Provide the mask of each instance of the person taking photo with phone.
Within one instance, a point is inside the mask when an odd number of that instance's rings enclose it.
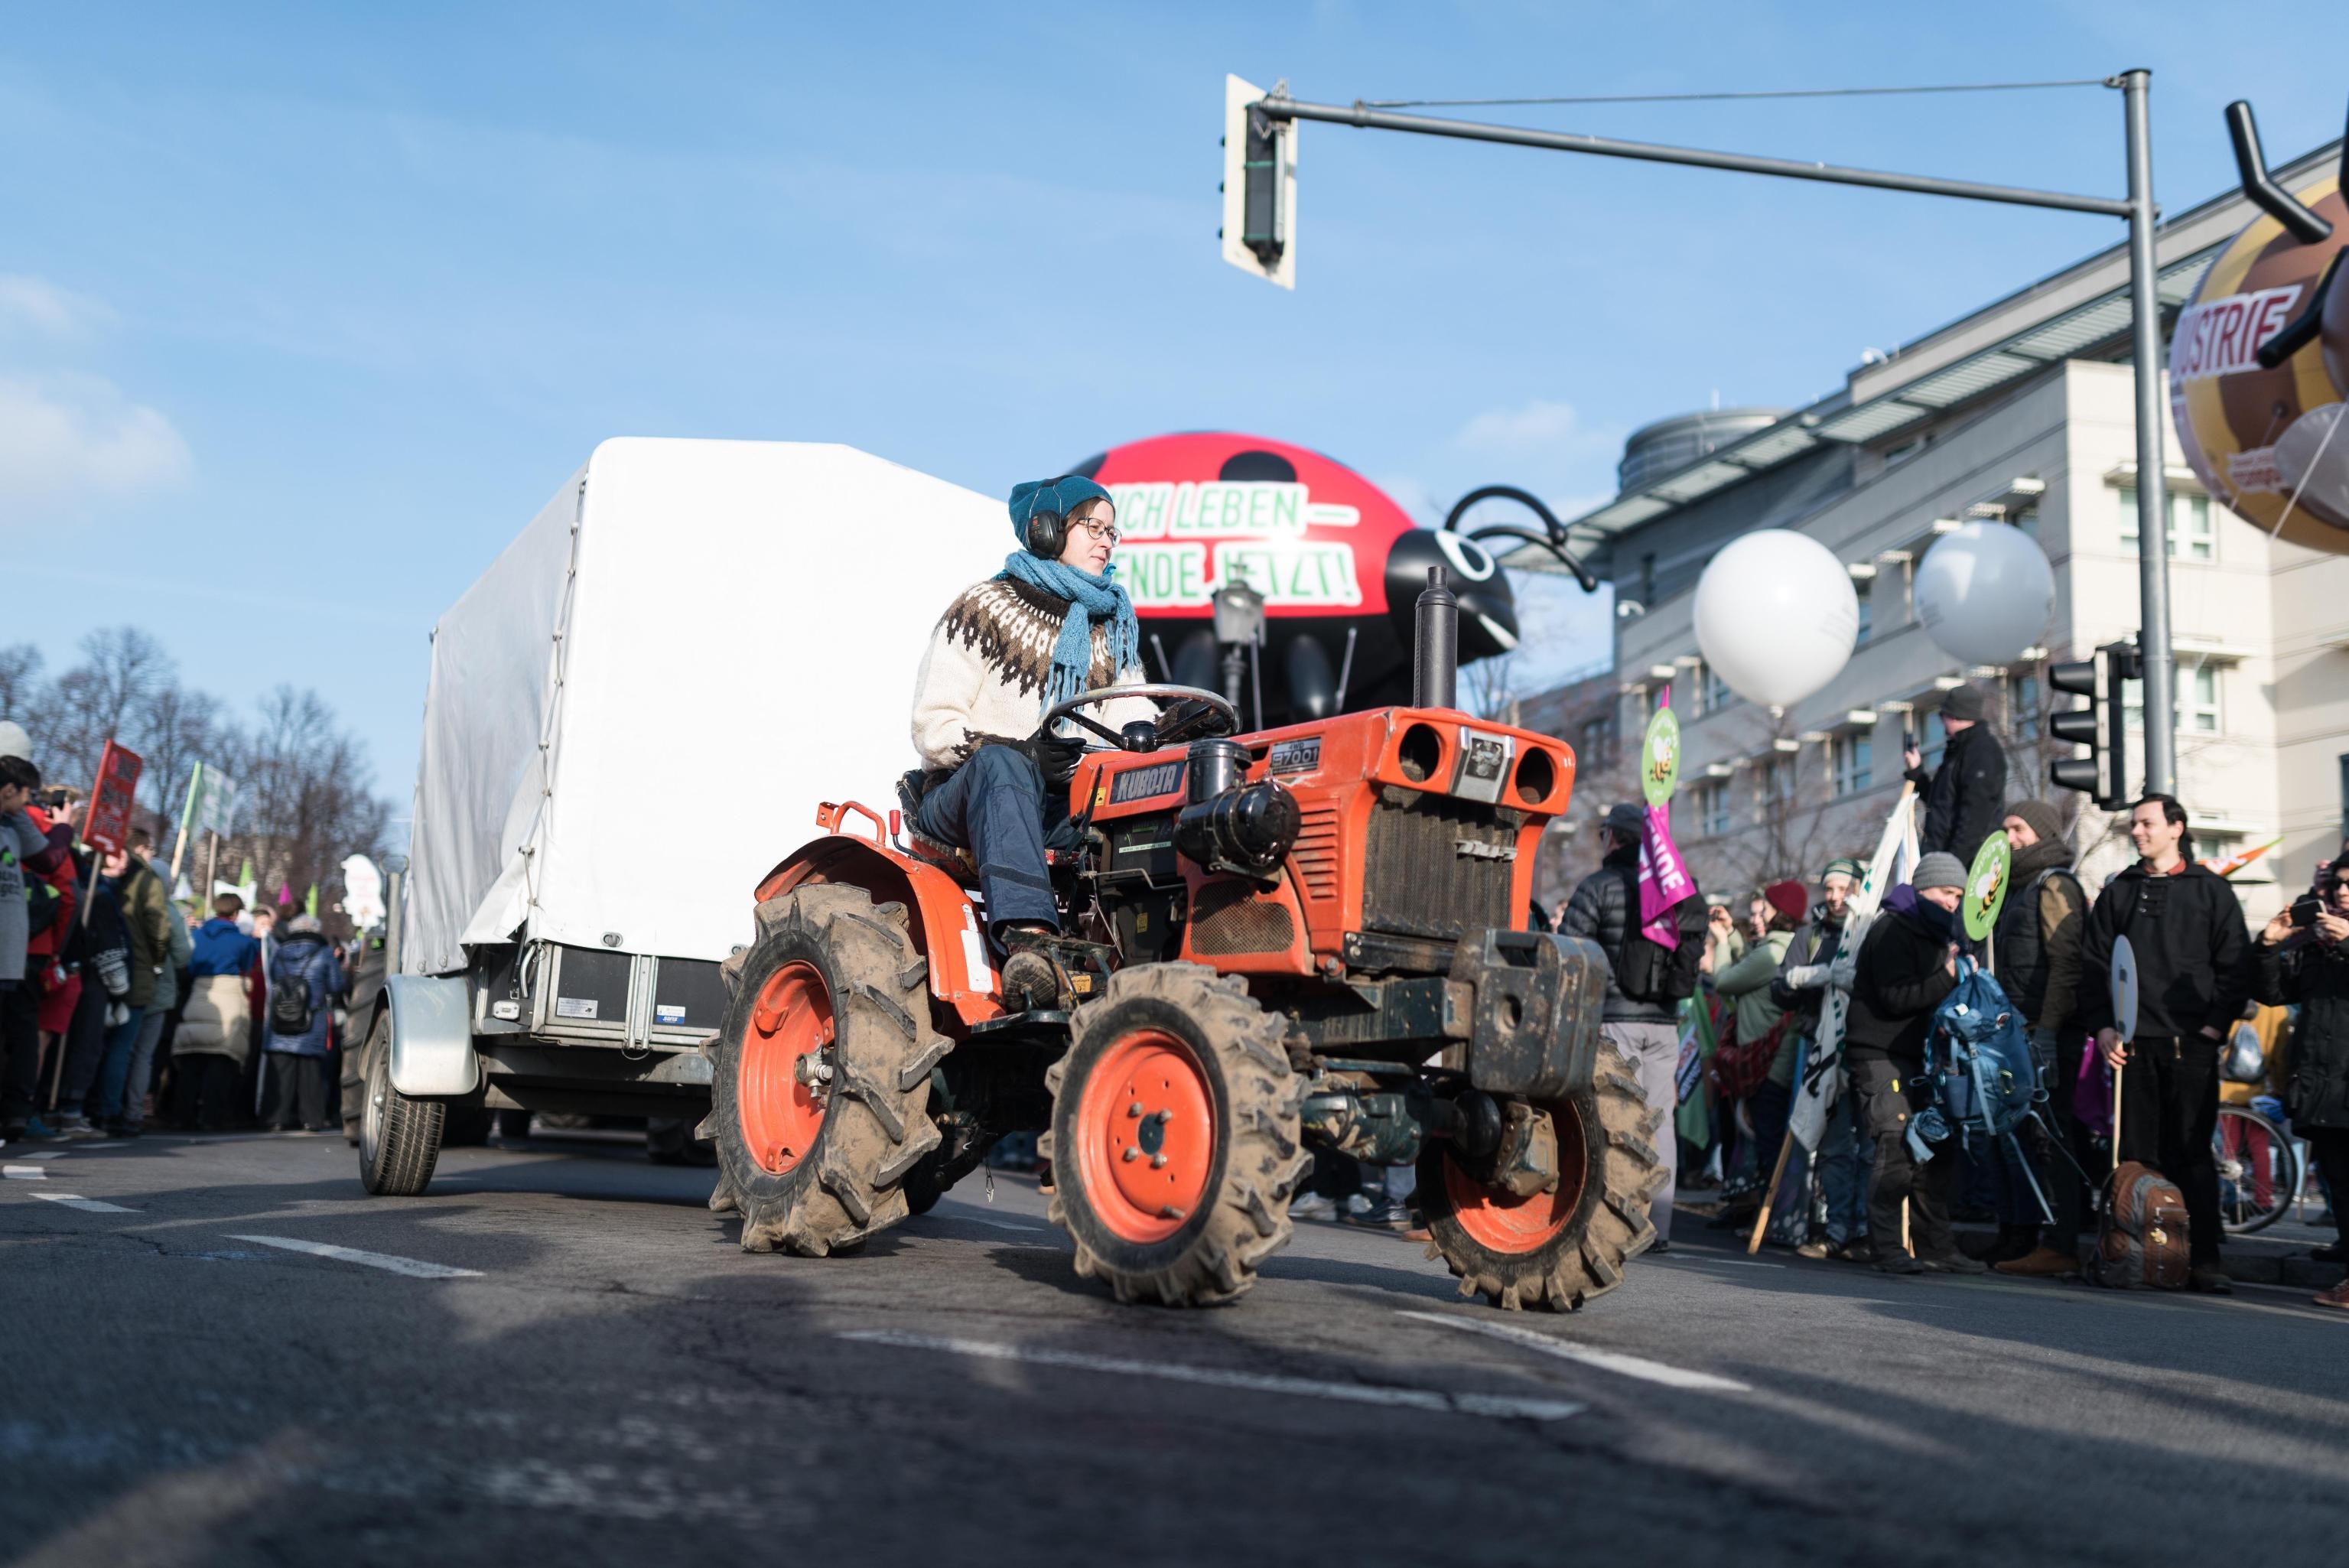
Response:
[[[2305,1140],[2334,1200],[2333,1213],[2343,1239],[2315,1253],[2321,1261],[2349,1262],[2349,857],[2328,865],[2318,892],[2302,896],[2264,924],[2256,945],[2252,995],[2264,1005],[2300,1006],[2285,1077],[2284,1098],[2293,1134]],[[2316,1295],[2321,1305],[2349,1309],[2349,1280]]]

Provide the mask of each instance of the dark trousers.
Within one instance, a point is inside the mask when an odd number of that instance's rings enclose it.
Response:
[[[1868,1204],[1871,1235],[1880,1253],[1897,1252],[1902,1232],[1902,1202],[1909,1205],[1909,1233],[1914,1253],[1920,1257],[1946,1256],[1955,1251],[1948,1216],[1958,1161],[1954,1140],[1941,1147],[1934,1159],[1920,1163],[1909,1148],[1906,1135],[1910,1116],[1929,1101],[1930,1088],[1896,1064],[1878,1057],[1853,1059],[1850,1069],[1868,1132],[1875,1138],[1874,1180]]]
[[[2327,1188],[2336,1228],[2344,1242],[2349,1242],[2349,1129],[2294,1129],[2295,1133],[2309,1143],[2313,1161]]]
[[[2130,1045],[2122,1089],[2121,1160],[2150,1165],[2179,1186],[2189,1212],[2191,1258],[2198,1264],[2216,1264],[2223,1233],[2213,1140],[2219,1108],[2219,1042],[2198,1036],[2187,1037],[2139,1037]]]
[[[236,1120],[243,1071],[238,1058],[211,1052],[192,1052],[175,1056],[172,1060],[169,1120],[176,1126],[208,1131],[223,1130]]]
[[[274,1051],[266,1053],[265,1062],[268,1078],[268,1104],[263,1119],[264,1127],[284,1130],[298,1125],[314,1130],[326,1125],[326,1064],[325,1057]]]
[[[2049,1094],[2043,1113],[2048,1125],[2042,1168],[2055,1220],[2046,1237],[2047,1244],[2058,1250],[2075,1252],[2090,1212],[2089,1178],[2095,1154],[2085,1131],[2075,1116],[2075,1099],[2082,1057],[2092,1044],[2084,1034],[2068,1031],[2057,1038],[2054,1059],[2042,1075]]]
[[[916,831],[935,841],[968,850],[977,866],[990,931],[1009,922],[1034,922],[1058,929],[1058,918],[1046,861],[1045,850],[1074,848],[1075,836],[1068,822],[1065,794],[1048,789],[1037,764],[1023,752],[1006,746],[983,745],[952,774],[925,794],[916,813]]]
[[[32,1117],[38,1090],[40,1054],[37,1021],[39,994],[28,980],[9,984],[0,990],[0,1122],[21,1122]]]
[[[92,971],[85,971],[84,984],[61,1047],[65,1053],[60,1087],[55,1108],[62,1114],[81,1114],[104,1059],[108,1032],[104,1017],[112,1002]]]

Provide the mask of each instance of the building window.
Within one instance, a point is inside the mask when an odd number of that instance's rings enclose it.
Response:
[[[1734,695],[1714,668],[1701,661],[1692,671],[1693,714],[1701,715],[1718,711],[1729,706],[1734,699]]]
[[[2219,669],[2212,665],[2205,664],[2176,670],[2178,729],[2189,733],[2216,734],[2222,730]],[[2144,703],[2142,681],[2131,680],[2124,683],[2124,702],[2127,724],[2134,727],[2144,727]]]
[[[1853,579],[1857,610],[1856,645],[1865,645],[1869,641],[1872,624],[1872,579]]]
[[[1831,741],[1832,770],[1835,794],[1839,797],[1863,792],[1872,788],[1872,738],[1862,731],[1836,735]]]
[[[1610,714],[1583,720],[1578,731],[1578,759],[1583,768],[1610,768],[1615,760],[1615,721]]]
[[[1756,820],[1766,819],[1774,810],[1784,808],[1795,799],[1796,791],[1796,758],[1792,754],[1774,753],[1764,764],[1758,782],[1756,799]]]
[[[1946,748],[1947,732],[1940,712],[1935,711],[1925,715],[1920,724],[1918,747],[1921,759],[1920,766],[1929,773],[1939,769]]]
[[[2210,504],[2208,496],[2174,491],[2168,492],[2170,517],[2169,558],[2198,562],[2210,562],[2216,560],[2216,531]],[[2138,548],[2138,497],[2135,488],[2119,488],[2121,545],[2133,555]]]
[[[2039,735],[2042,717],[2043,699],[2041,681],[2035,674],[2016,674],[2006,676],[2002,682],[2004,707],[2012,737],[2020,740],[2035,739]]]
[[[1725,834],[1731,830],[1727,787],[1722,782],[1710,782],[1699,786],[1696,791],[1699,822],[1702,836],[1710,838]]]

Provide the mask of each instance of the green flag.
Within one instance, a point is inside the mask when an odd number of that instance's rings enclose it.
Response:
[[[318,887],[314,883],[308,887],[304,903],[304,914],[316,919],[318,913]]]

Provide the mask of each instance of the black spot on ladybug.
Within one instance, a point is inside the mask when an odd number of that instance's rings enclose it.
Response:
[[[1106,462],[1107,452],[1102,452],[1094,455],[1065,470],[1069,474],[1091,479],[1095,477]]]
[[[1294,465],[1287,459],[1277,454],[1260,449],[1250,449],[1237,453],[1224,461],[1219,469],[1218,480],[1229,482],[1296,482],[1298,475]]]

